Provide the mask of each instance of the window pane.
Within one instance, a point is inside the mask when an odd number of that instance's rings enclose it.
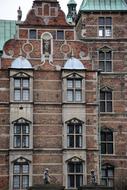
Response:
[[[101,143],[101,154],[106,154],[106,144],[105,143]]]
[[[113,102],[109,101],[107,103],[107,112],[112,112],[112,103]]]
[[[64,39],[64,31],[57,31],[57,39]]]
[[[23,124],[22,129],[23,134],[29,134],[29,126],[28,125],[24,125]]]
[[[76,90],[75,93],[75,100],[77,101],[81,101],[82,98],[81,97],[82,94],[80,90]]]
[[[106,52],[106,60],[111,60],[111,52]]]
[[[73,101],[73,91],[72,90],[68,90],[67,93],[67,100],[69,101]]]
[[[100,103],[100,112],[105,112],[105,103],[106,102],[102,101]]]
[[[107,100],[112,100],[112,93],[110,92],[105,93],[107,94]]]
[[[112,18],[110,17],[106,17],[106,25],[112,25]]]
[[[29,147],[29,136],[23,136],[22,142],[23,140],[22,145],[24,147]]]
[[[102,183],[102,185],[107,186],[107,180],[103,178],[101,181]]]
[[[20,165],[16,164],[14,166],[14,174],[19,174],[20,172]]]
[[[74,163],[69,163],[68,166],[68,172],[70,173],[74,173]]]
[[[99,20],[99,25],[104,25],[105,24],[105,20],[104,17],[100,17]]]
[[[77,88],[81,88],[82,86],[82,81],[80,80],[75,80],[75,87]]]
[[[101,132],[101,141],[106,141],[106,133],[105,132]]]
[[[73,88],[73,80],[67,80],[67,88]]]
[[[81,135],[77,135],[76,138],[76,147],[82,147],[82,136]]]
[[[102,37],[104,36],[104,27],[99,27],[99,36]]]
[[[108,169],[108,177],[113,177],[113,169]]]
[[[112,68],[111,61],[107,61],[106,63],[106,67],[105,71],[107,72],[111,72],[112,70]]]
[[[20,148],[21,146],[21,136],[17,135],[15,136],[14,137],[14,147],[16,148]]]
[[[105,36],[111,36],[112,34],[112,32],[111,27],[106,27],[105,32]]]
[[[24,87],[28,88],[29,86],[29,80],[27,79],[23,79],[23,87]]]
[[[36,30],[30,30],[29,33],[29,38],[32,39],[36,39]]]
[[[108,141],[113,141],[113,133],[111,132],[107,132],[106,139]]]
[[[83,171],[83,167],[82,163],[77,163],[76,166],[76,173],[82,173]]]
[[[104,60],[105,58],[104,52],[99,52],[99,60]]]
[[[23,176],[23,188],[27,188],[29,185],[29,176]]]
[[[20,88],[21,84],[20,83],[20,79],[14,79],[14,87],[16,88]]]
[[[112,143],[108,143],[107,145],[107,149],[109,150],[107,150],[108,154],[113,154],[113,144]]]
[[[83,176],[81,175],[76,175],[76,187],[78,187],[82,186],[83,182]]]
[[[105,72],[105,66],[104,61],[100,61],[99,64],[99,68],[103,71],[101,72]]]
[[[13,188],[20,189],[20,176],[14,176],[13,179]]]
[[[66,128],[68,128],[68,133],[70,134],[74,134],[74,125],[70,125]]]
[[[19,125],[15,125],[14,128],[14,133],[17,134],[21,134],[21,126]]]
[[[29,166],[30,165],[26,164],[24,165],[23,166],[23,174],[25,174],[29,173]]]
[[[29,100],[29,90],[23,90],[23,100]]]
[[[100,94],[100,98],[101,100],[105,100],[105,92],[101,91]]]
[[[15,90],[14,93],[14,99],[17,101],[21,100],[21,94],[20,90]]]
[[[72,135],[70,135],[66,138],[68,138],[68,147],[74,147],[74,136]]]
[[[71,188],[72,187],[73,189],[74,185],[74,175],[69,175],[68,178],[68,187]]]
[[[74,126],[77,128],[75,128],[76,134],[81,134],[82,132],[82,126],[78,125]]]

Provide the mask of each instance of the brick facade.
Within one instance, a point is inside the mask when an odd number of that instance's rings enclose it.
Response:
[[[77,18],[76,26],[67,23],[64,13],[61,9],[57,1],[35,1],[33,3],[33,7],[29,12],[24,22],[18,22],[17,34],[15,38],[6,42],[4,46],[4,53],[1,58],[0,81],[0,126],[1,130],[0,139],[0,190],[8,189],[13,190],[14,180],[14,163],[18,160],[22,161],[24,159],[29,162],[29,186],[43,183],[43,173],[45,168],[49,168],[49,172],[51,176],[51,183],[55,183],[63,185],[68,189],[68,173],[67,164],[71,162],[78,163],[83,163],[83,184],[87,184],[91,183],[91,170],[95,171],[97,183],[100,184],[101,174],[100,169],[103,164],[108,164],[114,166],[114,178],[116,183],[122,176],[127,177],[127,141],[126,137],[127,133],[126,102],[127,63],[126,62],[127,40],[127,13],[82,13]],[[73,119],[82,122],[83,129],[82,130],[83,136],[82,147],[78,148],[67,148],[67,123]],[[14,147],[14,123],[21,119],[30,125],[29,142],[30,144],[28,148]],[[77,103],[67,102],[67,78],[72,75],[82,79],[82,101]],[[30,97],[28,101],[14,101],[14,80],[15,76],[19,79],[21,75],[26,77],[30,77]],[[100,135],[101,129],[110,128],[113,132],[113,154],[100,155]],[[109,39],[98,38],[98,17],[112,17],[113,23],[113,37]],[[100,72],[99,67],[99,51],[105,47],[111,49],[112,53],[112,72]],[[108,88],[112,90],[112,112],[99,113],[100,91],[103,88]],[[72,56],[81,62],[85,69],[69,69],[65,68],[65,64]],[[33,67],[29,68],[20,68],[11,66],[18,57],[25,57]],[[50,43],[51,52],[44,55],[44,40],[48,39]],[[32,29],[36,34],[36,38],[31,39],[30,35]]]

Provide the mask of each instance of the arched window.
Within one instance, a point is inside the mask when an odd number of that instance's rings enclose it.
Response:
[[[103,128],[105,129],[101,129],[101,154],[113,154],[113,131],[107,128]]]
[[[82,143],[83,139],[83,126],[82,128],[83,122],[79,120],[78,120],[75,118],[71,120],[67,122],[66,121],[67,127],[67,148],[82,148],[83,142]]]
[[[112,90],[110,88],[104,87],[106,88],[102,88],[100,91],[100,112],[112,112]]]
[[[72,158],[74,159],[69,160],[67,164],[67,173],[68,179],[67,177],[68,181],[68,188],[76,188],[83,185],[83,163],[80,159],[76,158]]]
[[[30,123],[26,120],[25,120],[22,118],[18,120],[13,123],[13,147],[16,148],[29,148],[30,146]]]
[[[20,158],[16,160],[13,164],[13,190],[18,190],[16,189],[22,190],[26,190],[29,186],[29,162],[25,159],[21,157]]]
[[[112,53],[111,49],[107,48],[108,47],[103,47],[103,48],[99,50],[99,68],[100,68],[102,72],[111,72],[112,70]]]
[[[102,171],[101,183],[106,186],[112,187],[114,183],[114,166],[113,166],[109,164],[106,164],[102,165],[101,173]]]

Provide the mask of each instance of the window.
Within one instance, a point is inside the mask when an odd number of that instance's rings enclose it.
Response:
[[[99,52],[99,66],[103,73],[104,72],[111,72],[112,70],[112,54],[111,50],[110,50],[107,48],[104,49],[100,51]]]
[[[82,79],[78,77],[75,76],[77,75],[73,75],[73,77],[68,78],[67,81],[67,101],[70,102],[81,102],[82,100]]]
[[[102,176],[101,181],[103,185],[107,186],[112,187],[114,183],[114,167],[108,164],[106,164],[102,166]]]
[[[69,122],[67,122],[67,147],[70,148],[81,148],[82,146],[82,123],[75,119],[74,119]]]
[[[29,38],[32,39],[36,39],[36,30],[32,29],[34,30],[30,29],[32,30],[29,30]]]
[[[111,37],[112,35],[112,18],[110,17],[99,17],[99,37]]]
[[[109,129],[103,129],[101,132],[101,154],[113,154],[113,132]]]
[[[30,140],[30,129],[29,122],[28,124],[25,120],[21,119],[19,121],[14,123],[13,129],[14,141],[14,148],[29,148]]]
[[[29,164],[25,159],[21,158],[19,159],[14,163],[13,168],[13,190],[18,190],[16,189],[22,190],[26,190],[29,186]]]
[[[14,100],[17,101],[29,101],[30,95],[30,83],[29,78],[24,78],[20,77],[22,78],[14,78]]]
[[[83,163],[79,161],[80,162],[69,162],[67,166],[68,170],[68,188],[76,188],[82,185],[83,185]]]
[[[100,112],[112,112],[112,91],[108,88],[104,88],[100,90]]]
[[[60,30],[58,30],[57,33],[57,39],[59,40],[63,40],[64,38],[64,31]]]

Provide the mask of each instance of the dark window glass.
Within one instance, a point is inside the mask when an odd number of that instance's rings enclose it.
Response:
[[[76,188],[82,185],[83,183],[83,164],[80,162],[69,162],[68,165],[68,188]]]
[[[32,39],[36,39],[36,30],[30,30],[29,33],[29,38]]]
[[[60,30],[61,31],[57,31],[57,39],[62,40],[64,39],[64,31]]]
[[[19,123],[18,125],[18,123],[14,125],[14,148],[29,148],[29,140],[30,136],[28,135],[30,135],[30,131],[29,126],[28,124],[24,124],[20,123],[22,124]]]
[[[111,51],[107,52],[104,52],[100,51],[99,54],[99,66],[103,73],[104,72],[111,72],[112,70],[112,55]]]
[[[105,165],[103,165],[102,168],[102,174],[101,181],[103,185],[110,187],[112,187],[114,183],[114,167],[107,164]]]
[[[70,148],[68,147],[73,148],[81,148],[82,146],[82,124],[78,123],[80,124],[74,123],[70,123],[72,124],[68,124],[67,127],[67,147]]]
[[[106,131],[101,131],[101,154],[113,154],[113,132],[108,130],[104,130]]]
[[[26,190],[29,186],[29,164],[22,162],[20,163],[14,163],[13,176],[13,189],[15,190],[19,189]]]
[[[100,112],[112,112],[112,92],[106,91],[100,91]]]

